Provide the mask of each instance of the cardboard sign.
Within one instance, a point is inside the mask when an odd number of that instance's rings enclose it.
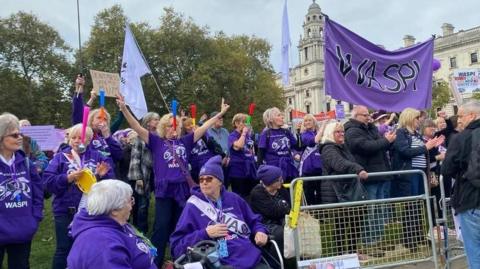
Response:
[[[64,138],[60,135],[57,129],[52,125],[40,125],[38,126],[29,126],[21,127],[21,132],[26,135],[30,137],[36,141],[42,151],[56,151],[59,145],[63,142]]]
[[[111,73],[93,70],[90,70],[90,74],[92,79],[93,85],[93,91],[97,93],[98,96],[98,94],[100,89],[104,89],[105,91],[105,96],[112,97],[116,97],[116,96],[119,92],[120,81],[120,77],[118,73]]]

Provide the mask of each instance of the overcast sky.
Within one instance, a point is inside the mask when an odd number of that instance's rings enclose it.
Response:
[[[376,44],[382,44],[388,49],[396,49],[402,46],[404,34],[414,35],[418,41],[426,40],[433,34],[441,35],[441,26],[445,21],[454,25],[456,31],[469,29],[480,25],[480,0],[435,0],[316,0],[324,12],[334,20]],[[284,0],[125,0],[121,1],[101,0],[80,0],[81,39],[87,41],[94,18],[98,12],[117,3],[121,5],[129,19],[134,22],[147,22],[153,26],[157,26],[164,7],[171,7],[187,16],[192,17],[197,24],[209,26],[213,32],[222,31],[228,34],[242,34],[253,35],[267,39],[272,45],[271,62],[276,71],[280,68],[281,21]],[[43,21],[57,29],[66,42],[74,48],[78,47],[76,0],[0,0],[0,17],[4,18],[21,10],[34,13]],[[292,45],[292,56],[293,64],[297,63],[298,54],[296,46],[299,40],[305,15],[312,0],[288,0],[288,7]]]

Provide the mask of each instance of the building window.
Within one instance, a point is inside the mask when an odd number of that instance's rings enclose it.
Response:
[[[309,90],[306,90],[305,95],[306,93],[306,97],[310,97],[310,93]]]
[[[316,20],[316,15],[313,15],[312,18],[314,20]]]
[[[307,62],[308,58],[308,47],[305,47],[304,50],[305,59]]]
[[[470,54],[471,62],[472,64],[477,63],[478,63],[478,57],[476,52]]]
[[[289,105],[292,105],[292,98],[288,98],[288,101]]]
[[[354,106],[352,105],[354,104],[349,104],[349,111],[352,111]]]
[[[451,57],[450,60],[450,68],[456,68],[457,66],[456,61],[456,57]]]
[[[331,107],[331,106],[330,102],[327,102],[326,105],[326,110],[329,111],[330,111]]]
[[[308,75],[309,71],[308,68],[305,68],[304,71],[304,75]]]
[[[306,105],[306,113],[308,113],[309,115],[310,111],[310,105]]]

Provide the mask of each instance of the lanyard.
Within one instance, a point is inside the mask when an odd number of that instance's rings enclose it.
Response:
[[[71,152],[76,164],[79,166],[79,169],[83,169],[84,165],[84,162],[85,154],[82,155],[80,159],[80,157],[76,151],[72,149]]]
[[[13,162],[11,166],[9,166],[11,174],[11,176],[13,180],[13,181],[17,182],[16,170],[15,166],[15,162]]]
[[[205,197],[209,203],[213,208],[218,209],[217,217],[217,221],[218,223],[222,223],[223,213],[221,198],[221,196],[218,198],[216,204],[218,206],[215,206],[211,200],[207,197],[205,195]]]

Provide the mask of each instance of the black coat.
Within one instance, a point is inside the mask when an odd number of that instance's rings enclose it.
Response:
[[[353,155],[349,151],[345,144],[338,144],[331,142],[327,142],[319,145],[320,153],[321,151],[323,170],[323,175],[333,175],[354,174],[358,174],[360,171],[365,170],[362,166],[357,163]],[[352,179],[345,179],[343,180],[325,180],[321,181],[321,185],[320,194],[322,203],[334,203],[338,202],[337,196],[332,185],[335,183],[343,184],[344,183],[351,183]]]
[[[412,140],[413,135],[418,136],[419,140],[423,140],[421,136],[417,133],[413,134],[408,133],[410,132],[405,128],[399,128],[396,133],[397,136],[393,144],[394,148],[392,162],[393,170],[408,170],[412,169],[412,160],[415,156],[422,155],[427,155],[427,150],[426,146],[414,148],[411,148]]]
[[[456,179],[454,186],[452,197],[452,205],[457,212],[463,212],[466,210],[476,208],[480,208],[480,183],[480,179],[476,179],[475,181],[471,181],[463,177],[464,172],[467,170],[470,154],[472,150],[471,146],[472,140],[472,133],[474,129],[480,128],[480,120],[475,120],[468,125],[465,130],[455,135],[451,138],[441,170],[444,177],[452,177]]]
[[[274,195],[272,195],[266,191],[265,187],[261,184],[257,184],[252,190],[250,196],[250,204],[253,211],[258,214],[262,215],[262,222],[265,224],[272,224],[283,225],[284,223],[285,215],[289,213],[290,207],[288,193],[285,189],[281,189]]]
[[[362,166],[368,172],[378,172],[389,171],[390,167],[387,155],[387,152],[392,144],[384,137],[380,135],[377,128],[374,124],[370,123],[366,125],[354,119],[350,119],[344,126],[345,130],[345,142],[349,150],[355,158],[356,162]],[[375,181],[374,178],[369,178],[366,183]]]

